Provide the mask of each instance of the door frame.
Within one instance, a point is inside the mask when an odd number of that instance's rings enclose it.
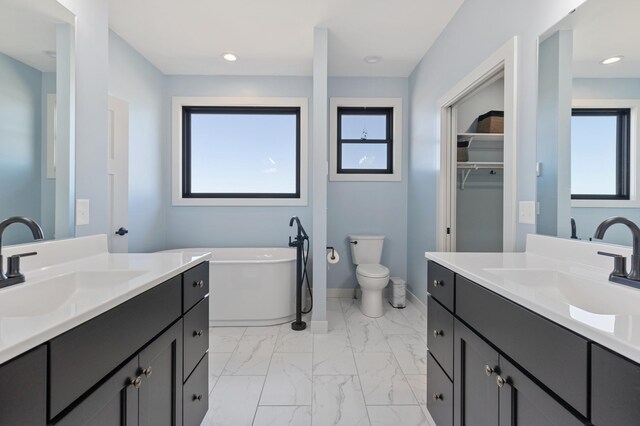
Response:
[[[455,229],[456,197],[452,196],[456,189],[456,145],[452,143],[457,133],[453,127],[456,123],[455,104],[492,80],[499,74],[504,75],[504,178],[503,201],[503,252],[514,252],[516,247],[516,236],[517,214],[516,210],[517,188],[516,126],[517,116],[517,49],[518,39],[514,36],[473,71],[460,81],[442,97],[438,101],[440,120],[440,172],[438,178],[436,241],[438,251],[455,251]],[[446,232],[450,227],[450,233]]]

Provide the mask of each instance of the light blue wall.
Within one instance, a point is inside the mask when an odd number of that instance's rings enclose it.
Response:
[[[559,31],[540,43],[539,54],[539,70],[537,124],[537,161],[541,163],[541,174],[537,180],[537,198],[539,205],[539,213],[537,217],[537,233],[546,235],[570,237],[570,212],[571,176],[570,171],[571,157],[570,146],[571,130],[572,50],[573,39],[572,31]]]
[[[0,205],[0,220],[13,216],[28,216],[39,222],[41,217],[41,107],[42,73],[0,52],[0,180],[3,184]],[[30,233],[26,227],[13,225],[3,235],[3,244],[14,244],[31,240]]]
[[[591,79],[583,78],[575,78],[573,82],[573,99],[640,99],[640,79],[626,78],[617,79],[595,78]],[[587,239],[592,237],[598,224],[606,218],[613,216],[624,216],[640,224],[640,208],[574,208],[570,209],[577,225],[577,234],[580,239]],[[631,234],[624,226],[616,225],[608,230],[605,236],[604,241],[616,244],[631,245],[632,241]]]
[[[640,78],[573,78],[573,99],[640,99]]]
[[[44,231],[45,239],[50,239],[54,238],[55,222],[55,190],[56,180],[47,178],[47,129],[48,125],[47,110],[47,94],[56,94],[56,74],[52,72],[42,73],[41,115],[41,149],[40,153],[41,157],[41,219],[39,223]]]
[[[165,186],[163,164],[166,138],[164,123],[171,120],[165,115],[165,76],[114,32],[110,32],[109,43],[109,94],[128,103],[129,109],[129,237],[129,252],[148,252],[165,248]]]
[[[289,235],[294,235],[294,229],[288,226],[290,217],[294,215],[298,216],[309,233],[312,228],[311,219],[312,194],[309,195],[309,206],[243,207],[209,207],[171,206],[171,96],[220,96],[243,97],[307,97],[309,101],[309,117],[312,117],[312,79],[308,77],[252,77],[220,76],[166,76],[167,87],[163,112],[165,141],[163,147],[164,159],[162,165],[165,172],[163,182],[166,211],[166,248],[189,247],[226,247],[287,246]],[[312,159],[310,154],[309,163],[309,187],[311,187],[311,164]],[[311,123],[309,123],[309,144],[311,140]]]
[[[424,301],[426,297],[426,264],[423,252],[436,249],[436,226],[437,180],[439,170],[439,121],[438,100],[458,82],[472,71],[513,36],[518,36],[518,92],[516,145],[517,149],[517,200],[535,200],[535,187],[537,70],[537,37],[580,4],[583,0],[466,0],[440,36],[410,76],[411,115],[408,229],[408,283],[412,292]],[[517,248],[523,250],[526,234],[536,230],[530,225],[517,225]]]
[[[408,128],[409,113],[408,96],[408,78],[364,78],[330,77],[328,90],[330,97],[398,97],[403,99],[403,129],[402,182],[328,182],[328,215],[327,244],[336,248],[341,256],[340,263],[333,265],[329,265],[327,283],[328,288],[352,288],[356,286],[355,267],[352,263],[348,234],[381,234],[386,236],[383,251],[382,264],[390,268],[392,276],[406,277],[407,224]]]
[[[108,0],[58,0],[76,16],[76,96],[75,101],[76,121],[75,135],[76,151],[75,166],[76,198],[90,200],[90,224],[76,227],[76,235],[81,236],[106,233],[108,225],[107,149],[109,52],[108,47],[109,34],[108,23]]]

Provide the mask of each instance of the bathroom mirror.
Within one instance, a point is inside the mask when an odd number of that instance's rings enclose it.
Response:
[[[591,239],[598,224],[610,216],[624,216],[640,224],[640,155],[638,129],[640,106],[640,2],[633,0],[588,0],[539,38],[537,136],[537,196],[539,211],[536,231],[541,234],[584,239]],[[615,226],[606,233],[605,242],[631,245],[631,234],[625,227]]]
[[[25,216],[35,219],[42,227],[46,239],[74,237],[74,214],[75,88],[75,16],[55,0],[0,0],[0,220],[13,216]],[[32,233],[25,227],[15,225],[8,228],[2,237],[2,245],[14,244],[33,241]]]

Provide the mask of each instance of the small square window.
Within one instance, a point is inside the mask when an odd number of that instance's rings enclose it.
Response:
[[[361,107],[337,107],[337,174],[393,174],[393,108]]]
[[[608,109],[576,108],[572,110],[571,133],[571,199],[597,199],[630,200],[630,109]]]

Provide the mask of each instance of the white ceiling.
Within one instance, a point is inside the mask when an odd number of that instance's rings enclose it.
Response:
[[[0,52],[43,72],[54,72],[56,67],[55,59],[47,55],[45,51],[56,51],[56,38],[55,25],[61,23],[73,24],[75,20],[73,14],[66,9],[55,0],[0,0]]]
[[[240,75],[312,75],[313,27],[325,27],[329,29],[329,74],[333,76],[408,76],[465,0],[195,0],[109,0],[110,27],[165,74]],[[240,59],[234,63],[225,62],[221,57],[224,52],[234,52]],[[363,59],[369,55],[381,56],[382,60],[376,64],[366,64]]]
[[[573,73],[574,77],[609,78],[640,78],[640,0],[588,0],[573,13],[558,24],[553,30],[564,29],[573,29]],[[601,61],[609,57],[623,55],[625,60],[611,65],[602,65]]]

